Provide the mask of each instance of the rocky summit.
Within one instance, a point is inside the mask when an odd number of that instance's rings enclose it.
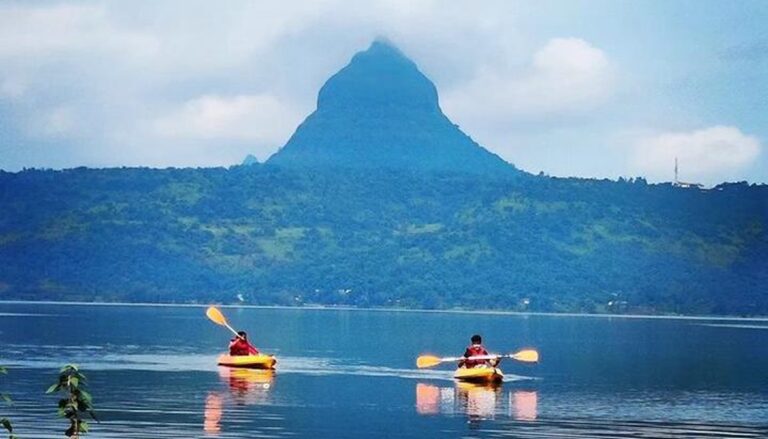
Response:
[[[400,50],[386,42],[376,41],[366,50],[355,55],[348,65],[331,77],[320,90],[316,110],[300,125],[284,147],[271,157],[266,163],[286,167],[329,168],[372,168],[461,172],[491,174],[516,172],[515,167],[476,143],[445,116],[440,109],[436,87]]]

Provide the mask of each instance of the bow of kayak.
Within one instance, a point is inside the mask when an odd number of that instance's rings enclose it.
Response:
[[[217,364],[221,366],[260,369],[274,369],[277,361],[273,355],[260,354],[256,355],[252,355],[234,356],[226,354],[223,354],[218,357]]]
[[[498,367],[485,367],[465,368],[461,368],[458,368],[454,374],[454,378],[461,381],[473,383],[500,383],[503,379],[503,373]]]

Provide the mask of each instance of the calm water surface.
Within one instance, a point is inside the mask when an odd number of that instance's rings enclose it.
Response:
[[[9,365],[9,376],[0,377],[0,390],[12,392],[16,405],[0,410],[11,418],[22,438],[61,438],[66,422],[55,417],[56,397],[43,394],[62,364],[74,362],[86,371],[101,423],[93,426],[93,438],[449,437],[768,437],[768,325],[767,321],[648,319],[295,309],[223,309],[233,326],[247,330],[256,345],[280,358],[275,374],[219,368],[214,362],[229,340],[228,332],[206,320],[203,308],[65,305],[0,303],[0,364]],[[426,371],[415,369],[415,358],[422,353],[461,355],[471,333],[482,333],[490,350],[507,353],[529,345],[538,348],[543,360],[535,367],[509,361],[502,364],[508,378],[498,387],[465,386],[452,381],[450,365]]]

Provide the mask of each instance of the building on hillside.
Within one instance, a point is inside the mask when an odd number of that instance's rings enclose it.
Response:
[[[704,189],[704,186],[702,184],[698,183],[683,182],[679,180],[678,175],[679,171],[678,166],[678,159],[676,156],[675,158],[674,177],[674,181],[673,185],[677,187],[686,188],[691,188]]]

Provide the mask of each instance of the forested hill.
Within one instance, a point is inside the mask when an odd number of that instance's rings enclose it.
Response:
[[[61,171],[0,172],[0,299],[110,300],[180,302],[241,301],[251,304],[323,304],[548,311],[712,313],[723,314],[768,315],[768,187],[731,184],[704,191],[635,181],[561,179],[526,175],[487,177],[472,174],[371,170],[290,170],[256,164],[225,169],[76,169]]]

